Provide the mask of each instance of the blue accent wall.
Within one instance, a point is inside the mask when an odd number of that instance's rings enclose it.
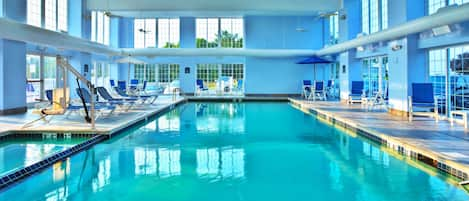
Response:
[[[246,38],[245,44],[246,48],[261,49],[319,49],[323,47],[322,35],[323,31],[322,20],[311,16],[264,16],[248,16],[244,18]],[[297,28],[305,29],[303,31],[298,31]]]
[[[248,94],[299,94],[301,91],[301,79],[314,79],[312,65],[299,65],[295,63],[303,58],[274,58],[238,57],[158,57],[153,59],[143,58],[139,58],[149,63],[172,63],[180,65],[180,82],[183,93],[193,93],[195,89],[196,71],[197,64],[214,64],[245,63],[245,92]],[[245,26],[245,48],[258,49],[320,49],[323,45],[323,21],[312,16],[248,16],[244,18]],[[181,29],[180,43],[182,48],[195,48],[195,34],[196,26],[194,17],[182,17],[180,20]],[[119,46],[125,48],[129,48],[133,47],[133,19],[129,18],[121,18],[119,25]],[[119,64],[119,79],[123,80],[127,80],[127,64]],[[325,68],[318,65],[317,69],[318,77],[329,77],[322,72],[329,72]],[[185,66],[191,69],[191,74],[183,74]],[[133,68],[131,65],[130,76],[133,77]],[[305,31],[298,31],[297,28],[303,28]]]
[[[68,3],[69,3],[68,10],[69,11],[68,16],[69,14],[68,30],[69,34],[76,37],[82,37],[82,28],[83,20],[82,13],[82,9],[75,9],[78,8],[82,8],[82,1],[73,0],[69,0]]]
[[[22,108],[26,107],[26,92],[25,94],[26,86],[26,45],[24,42],[20,42],[2,39],[0,45],[2,57],[0,65],[1,76],[0,79],[0,110],[4,110]]]
[[[3,4],[4,10],[4,17],[14,20],[15,20],[22,23],[26,23],[26,4],[27,0],[4,0]]]

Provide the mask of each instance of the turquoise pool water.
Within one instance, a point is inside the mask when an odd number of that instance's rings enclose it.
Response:
[[[285,103],[189,103],[178,107],[174,110],[127,132],[119,137],[97,145],[91,149],[76,155],[8,189],[0,194],[0,200],[163,200],[178,201],[201,200],[205,201],[240,200],[298,201],[307,200],[327,201],[338,200],[389,201],[393,200],[442,201],[456,201],[469,200],[468,195],[462,190],[444,181],[441,177],[433,176],[386,153],[371,143],[354,138],[319,121],[313,116],[307,115]]]
[[[73,146],[86,140],[85,138],[58,139],[24,138],[19,138],[15,139],[10,139],[0,142],[0,176],[2,176],[37,162],[47,157]]]

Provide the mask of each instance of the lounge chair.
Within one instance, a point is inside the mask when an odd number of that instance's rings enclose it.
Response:
[[[412,96],[408,96],[408,101],[409,121],[412,122],[413,120],[413,116],[427,116],[434,117],[437,123],[439,119],[438,110],[438,102],[433,92],[433,83],[412,83]],[[414,110],[418,108],[426,110],[425,111],[415,112]]]
[[[197,79],[196,82],[196,95],[200,95],[202,92],[207,91],[208,91],[208,87],[207,89],[204,85],[204,81],[200,79]]]
[[[99,111],[104,114],[104,113],[100,111],[105,110],[110,110],[110,112],[105,116],[109,116],[116,110],[116,106],[123,106],[123,103],[119,101],[120,102],[101,102],[97,100],[95,102],[95,108],[98,112]],[[83,98],[83,99],[87,105],[91,103],[91,95],[86,89],[82,88],[76,88],[76,92],[79,96]]]
[[[60,101],[63,97],[62,95],[64,91],[59,91],[55,90],[55,92],[52,90],[45,90],[46,97],[49,105],[44,106],[33,111],[32,113],[40,115],[39,118],[25,124],[23,127],[24,128],[31,126],[35,123],[41,120],[47,124],[51,121],[53,116],[62,115],[67,115],[64,117],[68,118],[72,113],[78,113],[84,109],[84,107],[80,105],[73,105],[69,103],[69,95],[66,95],[67,98],[64,103],[60,103]],[[115,106],[104,106],[97,104],[99,105],[95,105],[95,109],[99,112],[98,114],[104,114],[103,110],[109,110],[111,111],[107,116],[111,115],[115,108]],[[54,96],[54,93],[58,93],[58,96]],[[67,90],[66,94],[69,94],[68,88]],[[100,116],[97,115],[95,119],[96,119]],[[66,107],[62,106],[66,103]],[[63,90],[62,88],[58,90]]]
[[[139,81],[140,80],[135,79],[131,79],[130,81],[129,88],[129,92],[135,94],[139,92],[139,87],[138,89]]]
[[[131,95],[124,93],[126,92],[117,87],[114,87],[115,92],[120,96],[124,98],[142,99],[144,103],[146,103],[153,104],[156,100],[158,97],[158,95]]]
[[[326,88],[324,86],[324,82],[322,81],[315,81],[314,87],[313,87],[311,92],[308,98],[309,99],[313,99],[311,100],[315,101],[317,97],[320,100],[326,100]]]
[[[107,101],[110,105],[114,105],[119,106],[125,109],[125,111],[127,111],[133,107],[138,99],[134,98],[115,98],[108,92],[106,88],[102,87],[96,87],[97,91],[101,97]],[[83,92],[85,93],[89,92],[85,90],[87,92]],[[127,106],[127,107],[124,106],[128,105]]]
[[[312,84],[311,80],[303,80],[302,91],[302,96],[306,99],[310,96],[312,88]]]
[[[364,82],[362,81],[352,81],[352,85],[351,92],[349,95],[348,101],[348,104],[357,103],[362,103],[362,99],[364,96]]]
[[[110,81],[109,79],[109,83],[112,88],[114,88],[116,85],[115,80],[111,79]]]
[[[126,81],[120,80],[117,82],[117,87],[122,90],[125,91],[127,90]]]

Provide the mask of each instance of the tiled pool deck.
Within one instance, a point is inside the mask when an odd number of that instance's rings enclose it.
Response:
[[[147,104],[135,107],[127,111],[121,111],[117,110],[109,117],[101,116],[96,122],[96,130],[91,129],[90,124],[85,123],[83,117],[75,113],[69,116],[68,118],[64,115],[53,116],[52,122],[46,124],[40,120],[31,126],[22,127],[27,123],[39,118],[39,115],[29,113],[17,115],[0,116],[0,136],[12,133],[72,133],[95,134],[111,134],[119,131],[125,128],[153,115],[170,106],[185,100],[183,97],[178,97],[174,100],[172,96],[160,96],[154,104]]]
[[[415,117],[413,122],[408,122],[407,118],[394,116],[379,108],[372,110],[367,110],[359,104],[350,105],[338,102],[330,102],[318,101],[314,102],[297,99],[290,99],[291,102],[306,111],[310,111],[327,120],[331,123],[340,125],[357,131],[368,138],[374,138],[382,143],[404,155],[410,156],[467,181],[469,172],[469,131],[465,131],[462,125],[456,124],[452,126],[448,121],[442,120],[436,123],[434,119],[426,117]]]

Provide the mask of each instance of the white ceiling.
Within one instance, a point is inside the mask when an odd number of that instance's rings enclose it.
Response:
[[[87,0],[87,6],[89,10],[97,10],[110,11],[115,15],[130,17],[145,17],[168,16],[233,16],[256,15],[315,15],[321,12],[334,11],[339,9],[342,0]]]

